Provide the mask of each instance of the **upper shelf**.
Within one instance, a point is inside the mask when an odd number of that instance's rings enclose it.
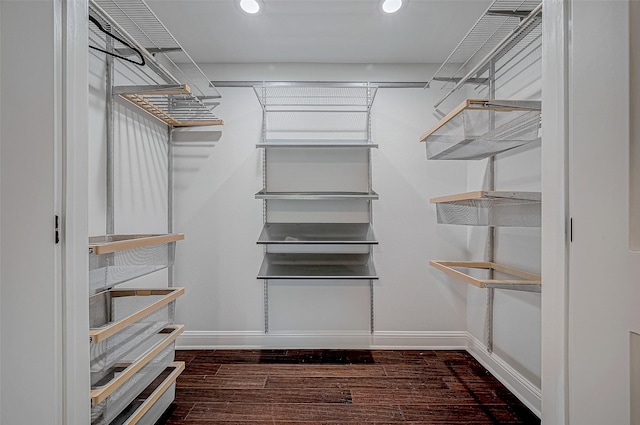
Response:
[[[367,83],[295,82],[267,82],[253,87],[263,109],[268,112],[303,112],[307,111],[356,112],[369,112],[377,91],[377,86]]]
[[[540,117],[541,101],[518,101],[475,99],[469,99],[463,102],[428,131],[421,136],[421,141],[426,142],[427,158],[432,159],[457,160],[461,159],[470,160],[482,159],[537,140],[540,123]]]
[[[187,84],[174,86],[122,86],[114,87],[113,93],[119,95],[172,127],[189,127],[200,126],[223,125],[223,121],[212,114],[210,108],[195,96]]]
[[[222,97],[211,82],[143,0],[90,0],[90,13],[103,28],[128,44],[106,37],[93,23],[90,27],[91,46],[100,49],[113,49],[113,53],[123,59],[116,62],[128,68],[125,87],[117,87],[117,93],[168,124],[174,126],[219,125],[223,123],[211,112],[217,104],[207,104],[211,100]],[[140,62],[144,61],[144,67],[132,62],[128,58]],[[130,77],[135,77],[140,85],[136,85]]]
[[[430,202],[436,204],[438,223],[445,224],[484,226],[527,227],[541,227],[541,192],[518,192],[478,191],[429,199]]]
[[[343,200],[356,199],[375,200],[379,199],[379,195],[375,191],[367,192],[267,192],[263,190],[255,194],[256,199],[288,200]]]
[[[491,262],[453,261],[435,261],[431,260],[428,264],[446,273],[477,287],[482,288],[508,289],[531,292],[541,292],[541,276],[520,270]],[[495,272],[510,276],[510,278],[500,279],[482,277],[478,277],[473,275],[478,270],[485,272]]]
[[[447,98],[466,83],[485,84],[488,78],[486,74],[489,69],[491,63],[499,65],[496,71],[510,63],[525,47],[541,43],[542,4],[541,0],[494,0],[485,12],[438,69],[427,85],[428,88],[435,81],[443,81],[445,88],[449,89],[448,93],[433,106],[437,107]]]
[[[258,244],[360,244],[369,245],[378,243],[373,232],[372,226],[368,223],[265,223],[261,234],[258,240]]]
[[[362,148],[366,149],[373,148],[377,148],[378,144],[374,143],[369,140],[345,139],[336,140],[328,139],[268,139],[263,142],[256,144],[256,147],[261,148]]]

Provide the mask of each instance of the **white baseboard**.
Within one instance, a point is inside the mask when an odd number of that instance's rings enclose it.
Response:
[[[486,345],[473,336],[468,333],[468,342],[467,351],[507,388],[537,416],[541,418],[541,400],[542,394],[540,389],[498,356],[493,353],[488,353]]]
[[[199,349],[331,349],[430,350],[466,350],[539,417],[541,416],[541,390],[498,356],[487,352],[485,345],[466,331],[436,332],[407,332],[379,331],[372,334],[360,332],[282,332],[265,334],[260,331],[186,331],[177,339],[176,348],[186,350]]]
[[[462,331],[444,332],[401,332],[383,331],[372,334],[360,332],[297,332],[285,333],[281,332],[265,334],[259,331],[241,331],[237,332],[219,331],[185,331],[177,340],[177,349],[281,349],[287,348],[312,349],[324,348],[329,349],[402,349],[467,350],[467,332]]]

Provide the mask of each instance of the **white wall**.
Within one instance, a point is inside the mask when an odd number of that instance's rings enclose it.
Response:
[[[464,339],[457,339],[465,331],[466,289],[464,284],[452,281],[429,268],[427,263],[430,258],[464,258],[466,254],[466,229],[439,227],[427,198],[445,193],[463,191],[466,185],[466,167],[464,163],[427,163],[423,145],[418,142],[418,136],[438,120],[431,107],[440,93],[421,89],[380,89],[372,109],[373,138],[381,147],[373,152],[373,188],[381,197],[373,203],[374,228],[380,243],[374,250],[375,264],[381,279],[375,283],[375,336],[368,337],[368,285],[355,284],[339,287],[316,282],[270,285],[270,310],[275,331],[264,337],[263,284],[255,278],[264,254],[256,242],[262,226],[262,202],[253,197],[262,187],[262,152],[254,147],[261,137],[262,112],[251,88],[221,88],[222,104],[216,111],[226,122],[216,146],[175,148],[175,204],[176,230],[185,232],[186,240],[178,249],[176,267],[177,283],[187,287],[182,308],[178,308],[178,321],[188,324],[182,346],[318,346],[329,347],[356,346],[362,348],[378,345],[405,347],[444,346],[464,346]],[[409,66],[277,65],[224,65],[204,67],[212,79],[249,80],[345,80],[368,81],[425,80],[432,70],[427,67]],[[316,300],[313,312],[299,313],[299,305],[309,299]],[[333,305],[331,318],[321,315]],[[315,298],[322,296],[326,307]]]
[[[168,126],[126,101],[116,96],[113,109],[114,123],[114,203],[113,207],[115,234],[125,234],[166,233],[168,226],[167,216],[168,208]],[[89,203],[89,234],[93,236],[104,235],[106,231],[107,209],[106,189],[107,185],[106,102],[105,54],[91,50],[89,57]],[[124,66],[122,62],[115,61],[114,85],[137,84],[150,84],[149,80],[142,78],[131,65]],[[167,285],[167,271],[160,271],[121,285],[128,287],[162,287]]]

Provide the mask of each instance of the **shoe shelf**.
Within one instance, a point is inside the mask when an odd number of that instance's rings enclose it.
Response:
[[[453,261],[438,261],[432,260],[428,263],[435,268],[479,288],[508,289],[531,292],[541,292],[541,276],[520,270],[491,262]],[[477,277],[477,270],[487,275],[491,272],[506,275],[504,279],[499,279],[484,277]]]
[[[109,370],[99,382],[92,384],[91,395],[91,409],[92,425],[105,425],[109,424],[146,388],[164,371],[174,359],[175,345],[175,340],[183,331],[184,325],[174,325],[164,329],[157,334],[157,338],[150,340],[154,345],[139,353],[135,351],[131,358],[126,356]]]
[[[175,397],[175,391],[176,381],[178,377],[185,369],[185,362],[172,362],[158,377],[154,382],[141,393],[109,425],[154,425],[160,418],[166,409],[169,408]]]

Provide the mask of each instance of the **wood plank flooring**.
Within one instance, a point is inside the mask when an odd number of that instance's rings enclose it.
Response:
[[[199,351],[177,351],[176,360],[186,362],[186,370],[178,380],[175,401],[157,425],[283,425],[400,424],[416,425],[491,424],[540,424],[540,420],[465,351],[363,351],[321,350],[205,350]]]

